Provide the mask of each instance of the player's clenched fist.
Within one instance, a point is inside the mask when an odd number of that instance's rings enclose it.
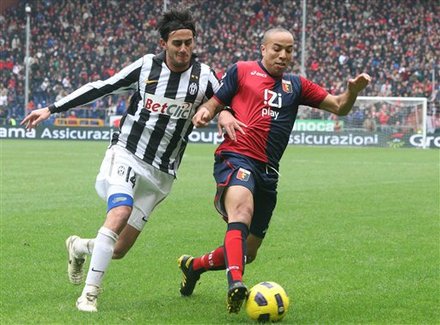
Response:
[[[192,121],[195,127],[203,127],[207,126],[210,121],[211,121],[213,117],[208,108],[204,106],[201,106],[194,116],[193,115]]]
[[[348,83],[348,87],[349,91],[352,91],[358,93],[364,89],[370,82],[371,81],[371,77],[369,75],[365,73],[360,73],[356,78],[352,79],[350,79]]]

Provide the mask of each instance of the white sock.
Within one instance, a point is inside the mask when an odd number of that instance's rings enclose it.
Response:
[[[85,255],[92,255],[93,250],[94,246],[95,238],[91,239],[87,239],[79,238],[74,241],[73,246],[74,252],[76,256],[76,257],[81,258]]]
[[[118,235],[109,229],[104,227],[101,227],[98,232],[95,241],[91,259],[89,269],[86,280],[86,285],[83,291],[83,294],[86,290],[87,286],[91,286],[100,287],[104,275],[107,269],[112,258],[113,253],[115,244],[118,238]]]

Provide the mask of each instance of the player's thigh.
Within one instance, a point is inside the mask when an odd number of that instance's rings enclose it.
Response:
[[[142,164],[138,176],[139,176],[134,189],[134,200],[133,209],[129,219],[128,224],[140,231],[143,229],[151,214],[155,208],[157,206],[168,196],[172,188],[174,182],[174,178],[173,176],[159,170],[148,164]]]
[[[252,217],[254,205],[253,200],[253,193],[255,189],[255,179],[252,171],[253,167],[250,161],[245,157],[230,155],[217,155],[215,159],[214,170],[214,175],[217,185],[217,191],[215,199],[215,207],[223,216],[229,222],[242,222],[249,225]]]
[[[235,185],[228,187],[225,193],[224,202],[225,209],[228,217],[228,222],[239,222],[244,223],[249,226],[252,218],[253,213],[254,203],[252,192],[246,187],[239,185]]]
[[[107,202],[107,211],[118,206],[133,206],[133,196],[134,189],[138,176],[136,172],[136,168],[137,162],[135,157],[124,149],[118,146],[112,146],[107,150],[104,158],[101,164],[100,170],[96,178],[95,188],[99,196]]]
[[[275,187],[264,188],[260,187],[254,194],[255,204],[254,213],[250,227],[250,233],[260,238],[264,238],[269,227],[270,222],[272,218],[273,212],[275,208],[277,200],[277,192]]]

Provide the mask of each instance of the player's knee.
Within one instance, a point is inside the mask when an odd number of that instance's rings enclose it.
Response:
[[[244,206],[240,206],[237,210],[237,214],[242,218],[246,220],[251,220],[253,215],[254,209],[253,211],[253,206],[247,205],[242,205]]]
[[[111,211],[114,211],[115,214],[122,218],[128,218],[130,215],[132,211],[132,207],[130,206],[120,206],[115,208]]]
[[[132,210],[132,206],[118,206],[109,210],[107,217],[109,219],[114,223],[120,224],[125,226],[125,224],[128,220]]]
[[[248,226],[249,228],[252,219],[253,209],[245,206],[241,206],[243,207],[239,207],[230,213],[228,216],[230,222],[240,222]]]

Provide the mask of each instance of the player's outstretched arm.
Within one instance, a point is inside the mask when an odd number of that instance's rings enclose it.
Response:
[[[26,129],[31,129],[36,127],[42,122],[46,120],[50,117],[51,114],[48,107],[43,108],[39,109],[33,111],[24,118],[20,125],[25,125]]]
[[[320,105],[319,108],[330,112],[340,116],[343,116],[348,114],[352,108],[355,102],[359,92],[360,92],[367,87],[371,80],[371,78],[367,73],[362,73],[357,76],[353,79],[349,79],[348,84],[347,90],[343,93],[335,96],[330,94],[326,96],[326,97]]]

